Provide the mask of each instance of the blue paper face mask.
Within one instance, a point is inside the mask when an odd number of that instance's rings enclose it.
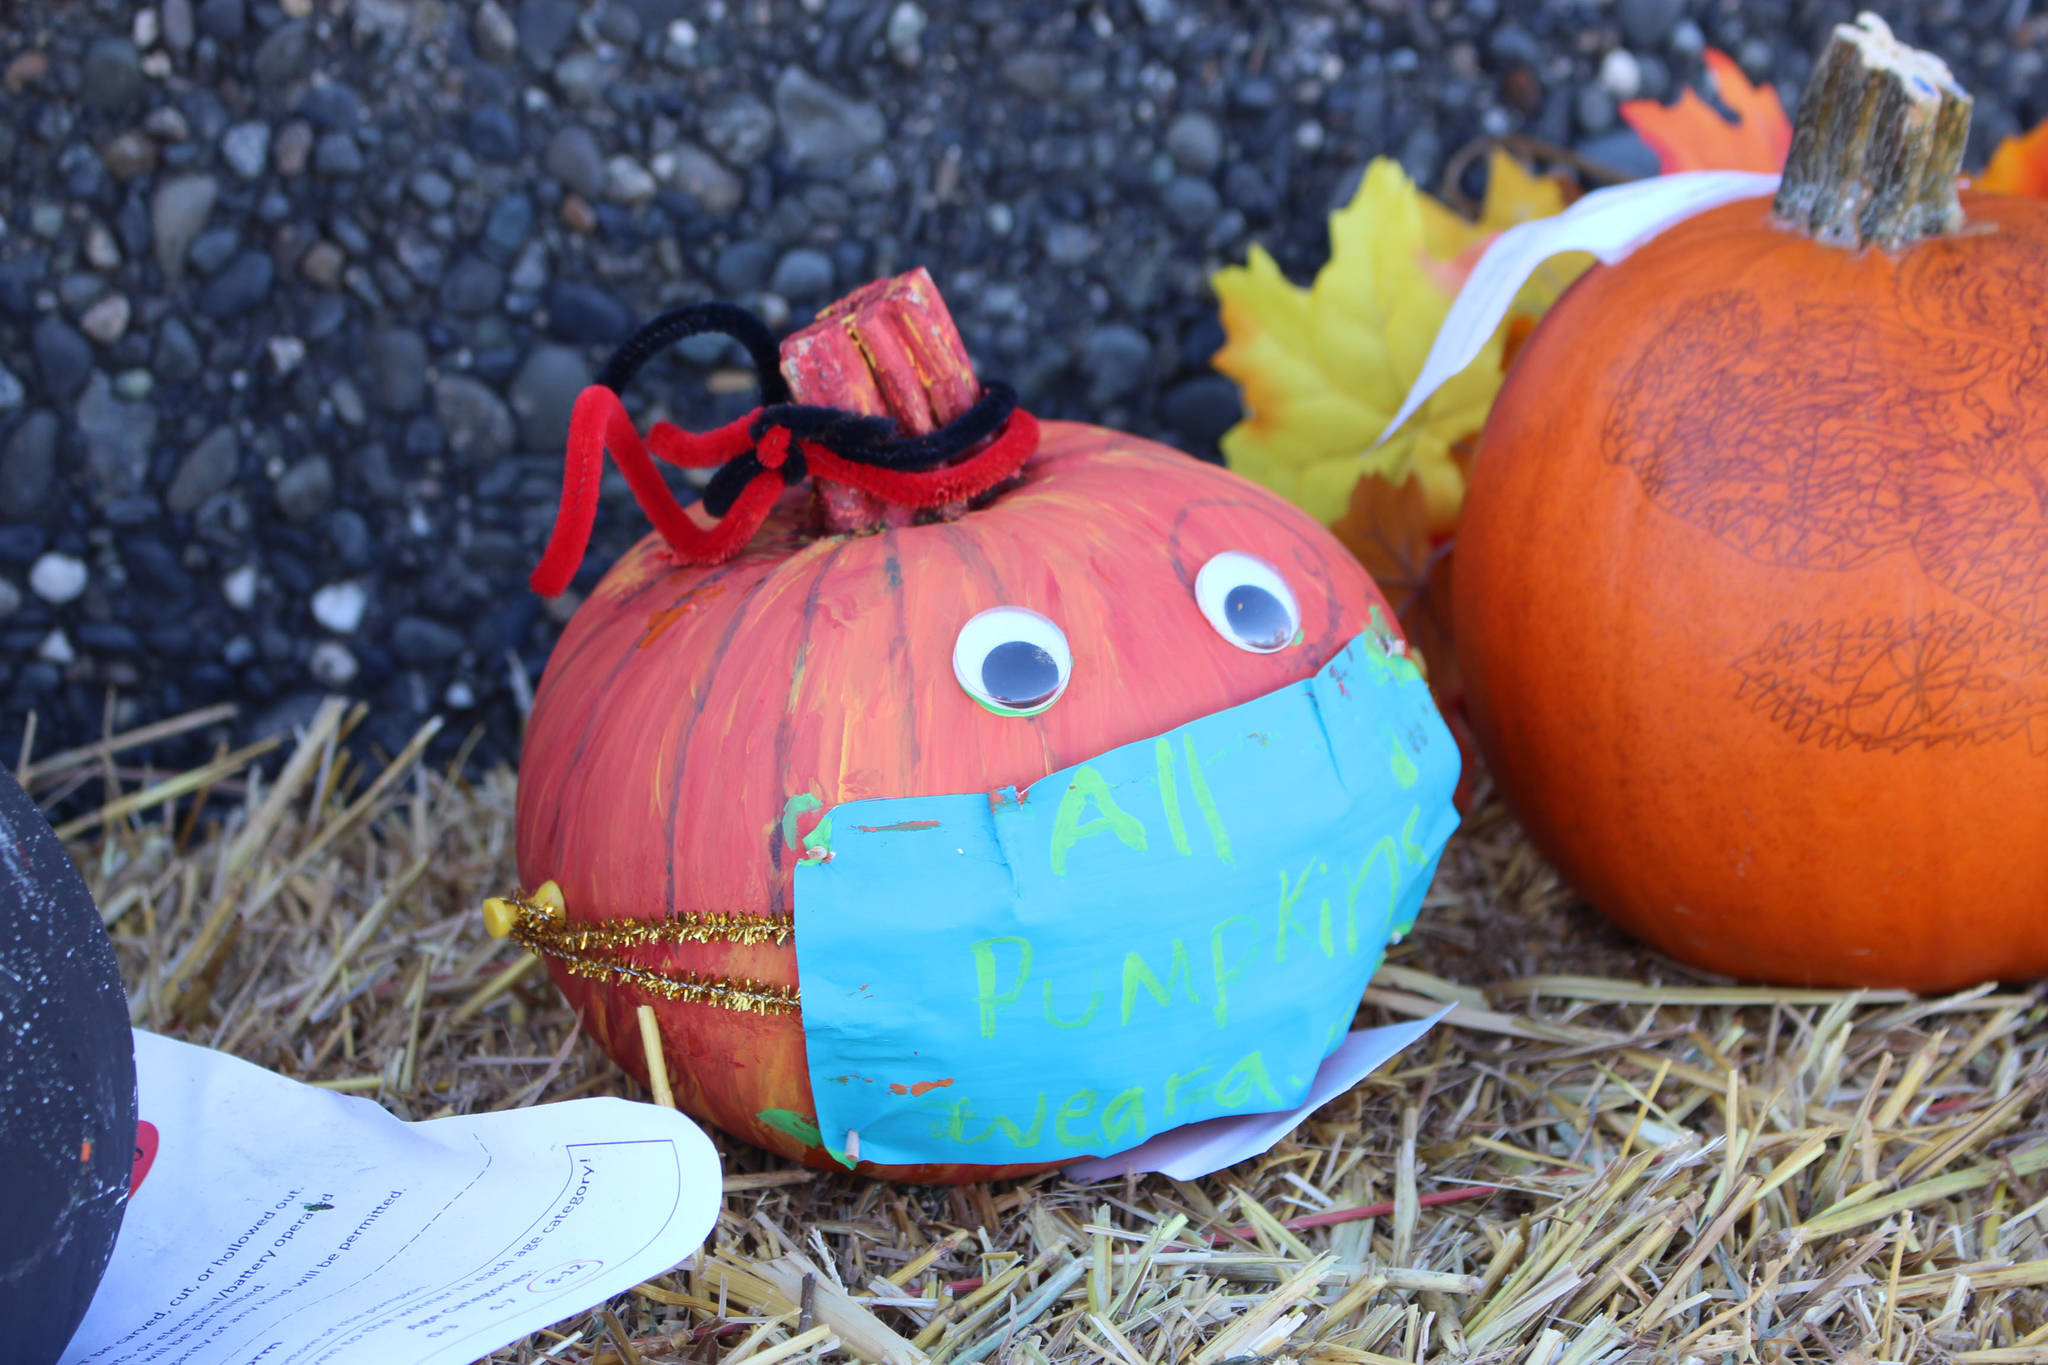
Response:
[[[844,1157],[889,1164],[1052,1162],[1123,1151],[1168,1128],[1222,1115],[1273,1111],[1300,1102],[1321,1060],[1340,1042],[1387,942],[1411,926],[1456,818],[1457,751],[1414,664],[1364,631],[1308,680],[1049,775],[1025,790],[842,803],[806,840],[812,856],[795,871],[797,952],[809,1073],[823,1143]]]

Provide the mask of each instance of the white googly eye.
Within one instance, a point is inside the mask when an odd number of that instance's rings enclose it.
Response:
[[[1194,594],[1204,615],[1226,641],[1247,652],[1276,653],[1296,641],[1300,627],[1300,611],[1293,592],[1278,570],[1265,560],[1239,551],[1226,551],[1209,558],[1197,575]]]
[[[1072,669],[1071,649],[1062,629],[1050,619],[1026,608],[1001,605],[976,614],[959,631],[952,659],[957,680],[973,699],[996,715],[1033,716],[1049,708],[1067,688]]]

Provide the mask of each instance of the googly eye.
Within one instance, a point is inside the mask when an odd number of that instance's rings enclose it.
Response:
[[[1288,647],[1298,636],[1301,615],[1293,592],[1278,570],[1265,560],[1239,551],[1225,551],[1210,558],[1196,575],[1195,596],[1204,615],[1226,641],[1247,652],[1274,653]]]
[[[990,712],[1008,716],[1033,716],[1049,708],[1067,688],[1072,668],[1071,651],[1063,631],[1054,621],[1032,610],[1014,606],[999,606],[977,613],[959,631],[953,657],[956,678],[969,695]]]

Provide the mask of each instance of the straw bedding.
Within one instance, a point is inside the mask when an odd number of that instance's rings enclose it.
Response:
[[[706,1249],[670,1273],[489,1358],[494,1362],[771,1365],[817,1360],[1233,1365],[1256,1362],[1513,1361],[1540,1365],[1679,1360],[2048,1362],[2048,1165],[2042,993],[1989,986],[1947,998],[1728,987],[1645,953],[1576,903],[1498,809],[1487,807],[1454,839],[1416,934],[1393,951],[1359,1011],[1366,1025],[1456,1006],[1446,1023],[1262,1158],[1189,1184],[1154,1176],[1081,1187],[1056,1175],[992,1186],[904,1188],[798,1170],[724,1139],[725,1209]],[[462,763],[424,765],[431,725],[402,753],[361,761],[348,740],[363,714],[332,702],[302,734],[175,775],[128,762],[156,734],[218,723],[218,709],[66,754],[27,755],[19,774],[61,823],[116,939],[136,1024],[226,1050],[306,1081],[370,1097],[408,1120],[636,1090],[582,1034],[535,961],[483,932],[480,899],[513,885],[511,774],[461,781]]]

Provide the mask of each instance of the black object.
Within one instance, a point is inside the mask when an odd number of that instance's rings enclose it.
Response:
[[[25,1365],[54,1365],[74,1334],[104,1273],[126,1207],[137,1127],[136,1075],[126,998],[112,948],[93,900],[49,824],[11,775],[0,769],[0,1325],[7,1360]]]

